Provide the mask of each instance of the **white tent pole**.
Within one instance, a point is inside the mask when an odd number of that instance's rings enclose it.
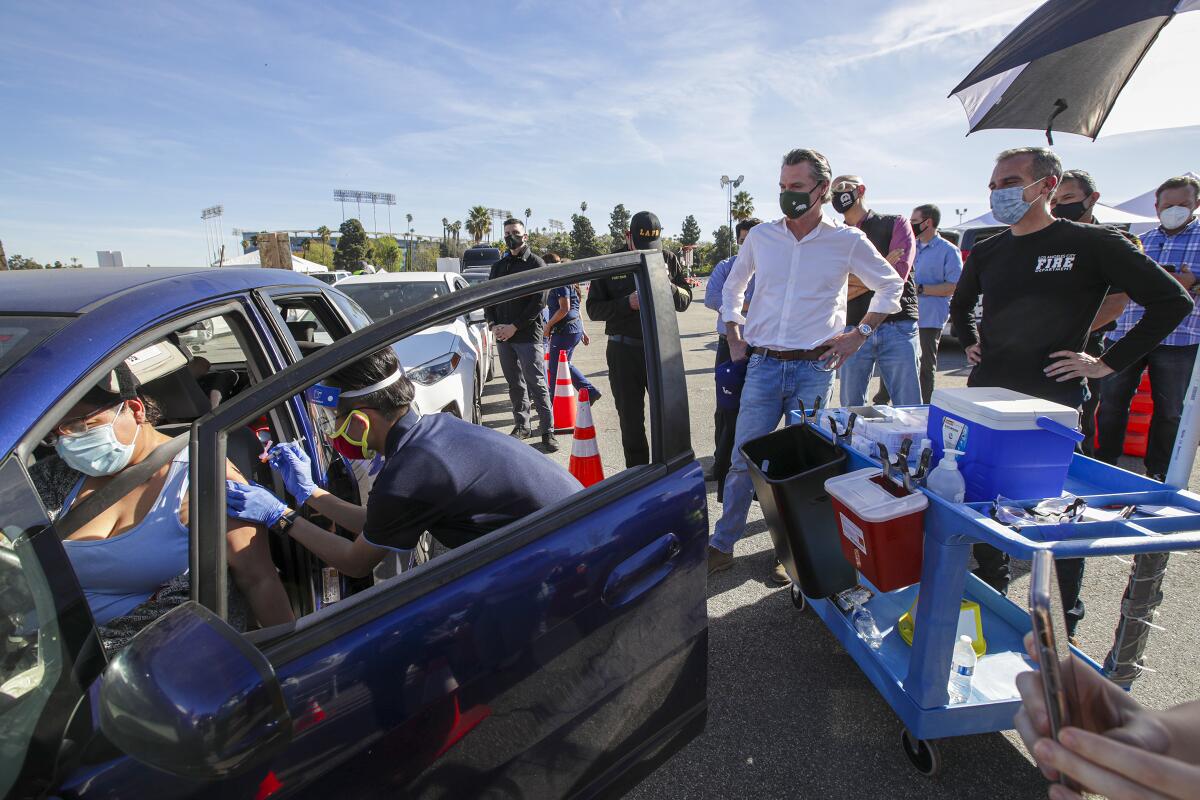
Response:
[[[1188,487],[1198,444],[1200,444],[1200,358],[1197,358],[1193,366],[1190,380],[1184,400],[1178,432],[1165,478],[1165,484],[1184,489]]]

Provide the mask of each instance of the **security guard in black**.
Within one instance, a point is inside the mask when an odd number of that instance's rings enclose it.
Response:
[[[1059,382],[1043,373],[1056,351],[1083,352],[1092,320],[1109,290],[1126,293],[1146,309],[1144,317],[1127,335],[1100,356],[1103,363],[1118,372],[1152,349],[1188,315],[1193,304],[1187,292],[1166,271],[1114,230],[1059,219],[1041,230],[1016,237],[1008,230],[979,244],[971,252],[950,305],[951,318],[965,348],[979,342],[981,360],[973,369],[967,385],[1003,387],[1078,409],[1083,399],[1083,378]],[[983,299],[981,320],[977,329],[972,313],[981,294]]]

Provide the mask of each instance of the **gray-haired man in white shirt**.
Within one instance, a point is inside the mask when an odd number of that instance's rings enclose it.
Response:
[[[709,574],[732,566],[734,544],[743,534],[753,490],[741,448],[745,442],[772,432],[787,411],[829,400],[834,371],[854,353],[888,315],[899,310],[903,281],[860,230],[822,216],[822,207],[830,198],[831,169],[825,157],[814,150],[796,149],[784,156],[780,177],[780,202],[785,218],[752,228],[725,283],[721,311],[733,360],[749,359],[737,422],[732,466],[725,480],[723,514],[714,529],[708,553]],[[847,280],[854,273],[875,294],[860,326],[845,331]],[[753,275],[755,282],[754,300],[745,318],[741,313],[746,286]],[[772,575],[781,584],[790,580],[779,564]]]

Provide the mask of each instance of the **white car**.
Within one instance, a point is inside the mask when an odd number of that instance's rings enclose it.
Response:
[[[493,376],[493,337],[484,320],[483,310],[479,310],[444,324],[430,327],[394,344],[402,366],[415,386],[417,405],[424,412],[448,412],[476,423],[480,422],[482,411],[481,401],[483,384]],[[374,320],[385,318],[428,300],[467,288],[469,284],[460,274],[446,272],[383,272],[370,275],[356,275],[339,281],[336,288],[352,298]]]

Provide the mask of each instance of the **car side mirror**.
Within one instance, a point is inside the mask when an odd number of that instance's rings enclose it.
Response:
[[[468,315],[468,320],[472,323],[486,323],[486,315],[483,309],[472,310]]]
[[[291,740],[292,725],[274,669],[262,654],[210,610],[194,602],[187,602],[159,618],[135,637],[111,660],[101,677],[99,696],[100,729],[112,744],[136,760],[175,775],[201,782],[237,775],[283,750]]]

